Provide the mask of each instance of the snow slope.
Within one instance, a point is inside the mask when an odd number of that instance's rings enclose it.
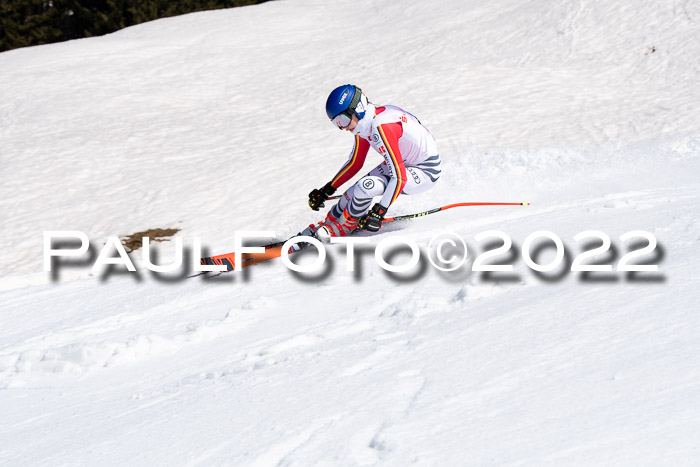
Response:
[[[378,465],[695,465],[700,454],[700,318],[697,311],[700,220],[700,5],[686,0],[598,1],[355,1],[282,0],[255,6],[162,19],[102,37],[0,53],[0,204],[2,212],[0,303],[0,463],[7,465]],[[299,278],[277,261],[210,280],[169,280],[145,272],[92,277],[88,268],[62,269],[58,282],[42,269],[44,230],[83,230],[98,249],[109,236],[175,226],[185,241],[199,235],[212,253],[230,252],[235,230],[274,230],[281,239],[320,219],[306,207],[306,193],[327,181],[344,161],[352,140],[329,125],[322,108],[329,90],[347,82],[359,84],[373,102],[401,105],[418,116],[437,138],[444,164],[444,177],[429,195],[399,198],[389,213],[404,214],[462,201],[530,201],[532,207],[460,208],[399,224],[371,241],[404,234],[426,250],[432,236],[450,230],[468,241],[469,265],[447,274],[428,265],[407,277],[387,275],[365,252],[353,272],[346,271],[342,247],[330,250],[331,268],[316,277]],[[629,248],[618,236],[633,230],[651,231],[660,246],[643,260],[659,263],[659,273],[583,275],[556,271],[538,276],[518,254],[528,234],[547,229],[561,237],[571,258],[583,250],[573,235],[593,228],[610,235],[617,254],[596,258],[614,265]],[[473,237],[494,228],[507,233],[514,241],[514,274],[493,278],[468,270],[484,244]],[[174,242],[158,244],[163,262],[173,257]]]

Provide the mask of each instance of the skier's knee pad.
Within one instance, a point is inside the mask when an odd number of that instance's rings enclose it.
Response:
[[[358,181],[355,186],[354,197],[368,199],[385,194],[384,193],[386,188],[386,181],[381,177],[368,175]]]

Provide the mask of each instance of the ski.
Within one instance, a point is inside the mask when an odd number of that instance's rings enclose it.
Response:
[[[422,217],[449,209],[458,207],[475,206],[525,206],[531,204],[527,202],[507,203],[469,202],[471,203],[456,203],[413,214],[403,215],[383,219],[383,224],[398,221]],[[242,253],[241,268],[248,267],[263,262],[278,258],[282,255],[282,247],[287,240],[283,240],[266,245],[263,245],[265,251],[261,253]],[[221,272],[228,272],[235,269],[235,252],[223,254],[200,259],[200,265],[215,265],[226,266],[227,270]],[[292,246],[288,252],[290,254],[306,248],[309,244],[305,243],[300,243]],[[308,228],[294,236],[313,235]],[[207,273],[202,273],[189,277],[194,277]]]
[[[241,257],[241,268],[247,267],[282,256],[282,248],[286,240],[262,246],[266,251],[259,253],[243,253]],[[226,266],[227,270],[221,272],[228,272],[235,269],[235,252],[228,253],[204,258],[200,260],[200,265],[213,265]],[[305,248],[307,244],[299,244],[292,246],[287,253],[293,253]],[[296,235],[298,237],[301,233]]]

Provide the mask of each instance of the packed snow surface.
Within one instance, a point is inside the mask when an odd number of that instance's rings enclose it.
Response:
[[[2,212],[0,304],[0,464],[7,465],[641,465],[696,465],[700,456],[700,179],[700,3],[686,0],[552,1],[354,1],[282,0],[255,6],[193,14],[143,24],[107,36],[0,53],[0,204]],[[139,271],[90,274],[90,261],[52,273],[43,271],[44,231],[84,231],[92,242],[92,262],[107,239],[153,228],[177,228],[185,246],[198,236],[211,254],[230,252],[236,230],[272,230],[282,240],[325,215],[308,210],[307,193],[327,182],[346,160],[353,138],[329,125],[322,106],[330,89],[349,82],[359,85],[374,103],[399,105],[415,114],[436,137],[444,165],[439,186],[424,195],[398,198],[389,215],[418,212],[456,202],[531,202],[531,206],[463,207],[395,224],[371,238],[371,245],[399,234],[416,242],[424,255],[414,272],[387,274],[366,250],[347,272],[344,247],[328,247],[329,267],[320,274],[295,275],[278,260],[208,279],[153,274],[144,269],[138,250],[130,254]],[[544,229],[558,235],[567,251],[561,267],[541,274],[527,265],[521,253],[528,235]],[[426,260],[431,238],[450,231],[468,243],[468,262],[454,272],[440,272]],[[514,271],[485,274],[471,271],[475,257],[503,241],[474,238],[495,229],[513,238],[511,250],[487,261],[514,265]],[[574,257],[603,243],[594,237],[573,240],[579,232],[596,230],[611,238],[611,249],[583,262],[612,265],[612,272],[567,272]],[[656,238],[657,247],[630,262],[659,265],[656,272],[627,273],[615,270],[622,256],[649,243],[641,238],[621,240],[623,233],[642,230]],[[556,257],[552,241],[529,248],[540,265]],[[163,264],[175,257],[175,241],[156,244]],[[409,254],[398,252],[392,262],[405,264]],[[372,152],[366,171],[382,160]],[[312,262],[314,255],[302,253],[299,264]]]

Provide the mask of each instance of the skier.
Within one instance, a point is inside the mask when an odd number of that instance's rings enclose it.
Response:
[[[384,161],[348,189],[328,213],[324,221],[320,222],[315,232],[317,237],[344,236],[359,228],[374,232],[378,231],[388,209],[400,194],[414,195],[426,191],[435,185],[441,174],[441,161],[434,138],[415,116],[396,106],[376,106],[370,102],[359,87],[349,84],[338,87],[331,92],[326,103],[326,112],[329,118],[339,129],[349,131],[355,136],[354,145],[348,160],[333,178],[320,189],[314,189],[309,195],[309,206],[316,211],[325,206],[324,202],[341,186],[362,170],[370,146],[384,157]],[[373,198],[379,196],[380,200],[370,208]]]

